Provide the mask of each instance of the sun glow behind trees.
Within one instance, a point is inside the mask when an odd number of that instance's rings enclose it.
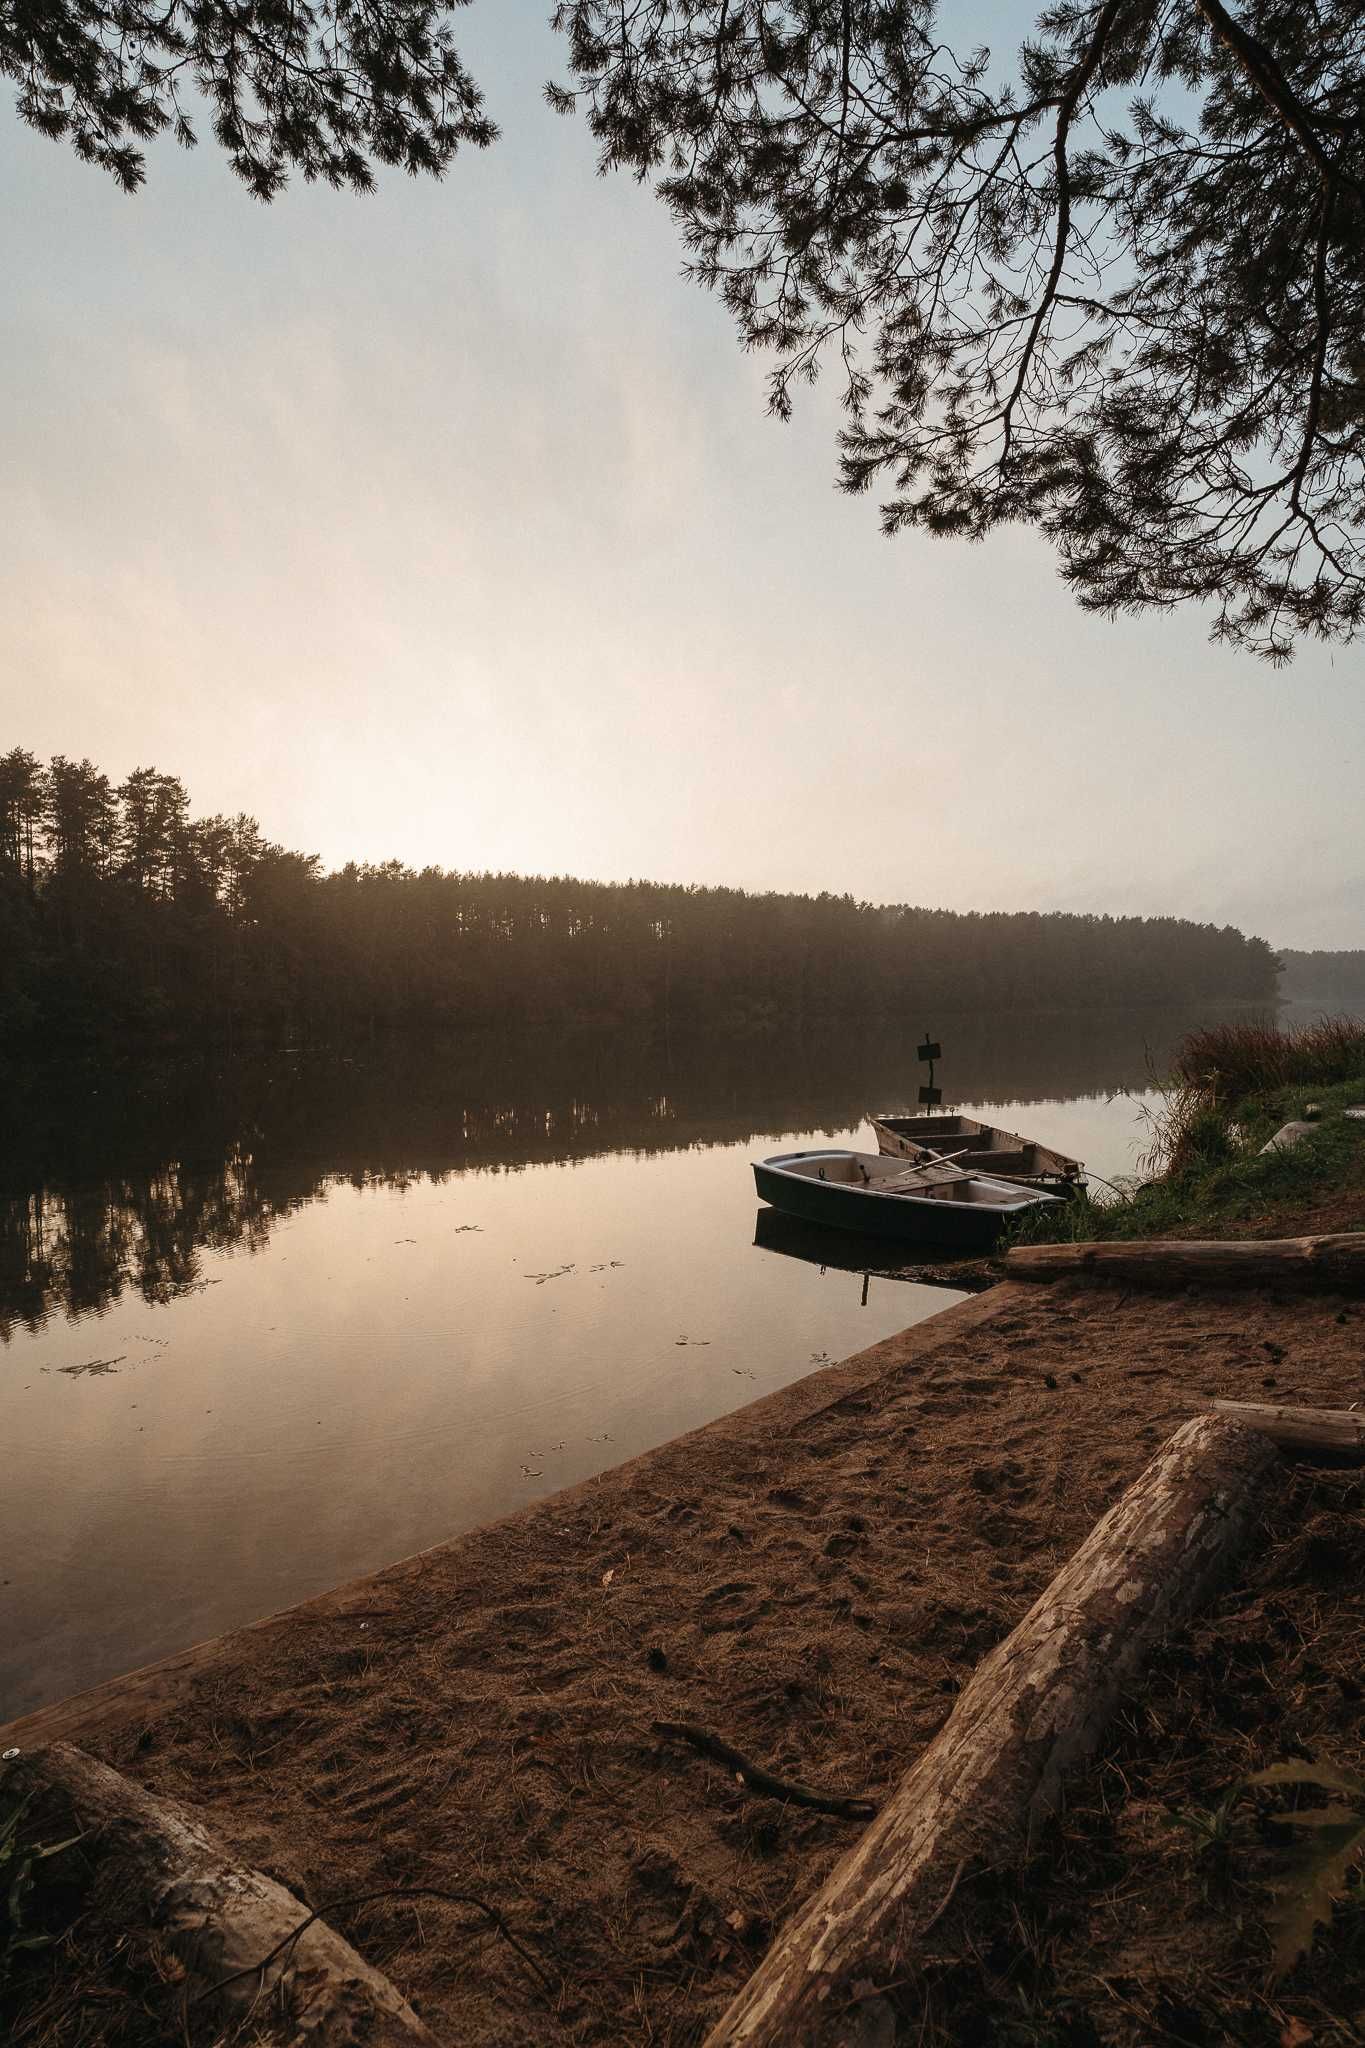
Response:
[[[90,762],[56,757],[47,768],[19,748],[0,759],[0,1036],[16,1044],[117,1038],[136,1046],[215,1041],[230,1033],[323,1038],[359,1028],[568,1025],[670,1029],[775,1029],[852,1018],[919,1016],[928,1009],[1089,1007],[1203,1000],[1274,999],[1278,963],[1264,940],[1184,919],[1029,913],[961,913],[831,895],[751,894],[738,889],[408,868],[395,861],[324,872],[318,859],[269,842],[251,817],[193,819],[179,779],[140,767],[117,787]]]

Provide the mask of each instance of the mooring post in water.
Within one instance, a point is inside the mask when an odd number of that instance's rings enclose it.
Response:
[[[925,1037],[917,1049],[917,1058],[928,1065],[928,1083],[919,1087],[918,1100],[921,1105],[932,1107],[942,1103],[942,1091],[935,1086],[935,1062],[942,1058],[942,1048],[940,1043],[933,1039],[926,1029]]]

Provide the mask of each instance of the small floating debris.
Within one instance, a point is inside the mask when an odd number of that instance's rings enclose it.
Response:
[[[519,1466],[520,1475],[527,1478],[543,1476],[543,1468],[532,1468],[524,1463]]]
[[[622,1268],[626,1262],[612,1259],[611,1260],[592,1265],[589,1269],[590,1273],[597,1273],[607,1270]]]
[[[539,1274],[527,1273],[521,1277],[534,1281],[538,1285],[542,1285],[551,1280],[567,1275],[576,1269],[573,1261],[554,1270]]]
[[[458,1226],[454,1226],[453,1234],[477,1233],[482,1231],[482,1226],[471,1224],[465,1224]]]
[[[675,1347],[681,1347],[690,1346],[704,1348],[708,1348],[712,1340],[704,1340],[692,1339],[684,1335],[675,1340]]]
[[[57,1369],[60,1374],[74,1379],[86,1376],[106,1376],[114,1373],[117,1367],[125,1361],[127,1354],[120,1354],[110,1359],[98,1359]],[[40,1368],[46,1373],[49,1368]]]

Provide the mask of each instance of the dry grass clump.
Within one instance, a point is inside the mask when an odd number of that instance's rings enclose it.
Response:
[[[1249,1146],[1254,1150],[1284,1118],[1301,1114],[1303,1091],[1357,1085],[1365,1074],[1365,1022],[1348,1016],[1323,1017],[1311,1025],[1283,1028],[1264,1022],[1239,1022],[1199,1028],[1186,1034],[1179,1045],[1162,1109],[1154,1122],[1153,1143],[1143,1163],[1146,1173],[1178,1176],[1224,1166]]]
[[[1265,1022],[1226,1023],[1194,1029],[1182,1039],[1175,1058],[1174,1079],[1210,1106],[1232,1106],[1253,1095],[1294,1085],[1340,1083],[1365,1073],[1365,1022],[1348,1016],[1322,1017],[1312,1025],[1284,1028]]]

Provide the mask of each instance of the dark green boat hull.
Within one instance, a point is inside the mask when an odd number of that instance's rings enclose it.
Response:
[[[755,1161],[753,1168],[758,1196],[779,1211],[819,1225],[904,1243],[927,1244],[973,1254],[991,1246],[1018,1213],[941,1199],[871,1194],[858,1187],[791,1175]]]

